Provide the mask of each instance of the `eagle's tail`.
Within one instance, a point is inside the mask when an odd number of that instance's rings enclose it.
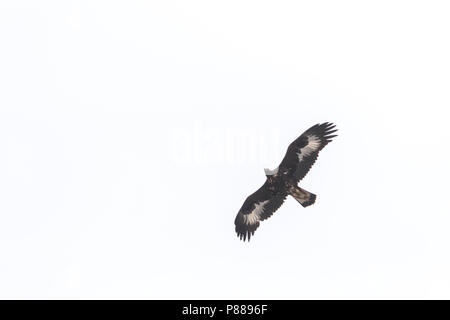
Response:
[[[301,188],[297,186],[290,186],[289,190],[289,194],[295,198],[303,207],[306,207],[311,205],[314,204],[314,203],[316,199],[316,195]]]

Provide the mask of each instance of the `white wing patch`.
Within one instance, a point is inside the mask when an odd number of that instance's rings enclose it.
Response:
[[[297,154],[300,162],[302,161],[304,157],[309,156],[312,152],[317,151],[321,144],[321,140],[318,137],[314,135],[310,135],[309,137],[308,135],[308,143],[305,147],[301,148],[300,152],[298,153]]]
[[[267,202],[269,202],[269,200],[265,200],[256,204],[255,207],[251,213],[243,215],[244,223],[248,225],[252,225],[255,224],[260,221],[260,216],[264,211],[264,207]]]

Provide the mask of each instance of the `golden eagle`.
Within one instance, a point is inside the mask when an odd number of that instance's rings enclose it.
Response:
[[[289,145],[285,156],[279,166],[275,170],[264,169],[267,178],[265,184],[254,193],[248,196],[238,213],[235,220],[235,229],[239,238],[243,240],[249,240],[259,226],[260,222],[268,218],[281,206],[288,195],[292,196],[304,207],[311,205],[316,201],[316,195],[303,189],[298,186],[298,182],[303,179],[317,159],[319,152],[337,135],[331,135],[337,131],[334,124],[326,122],[322,124],[315,124]]]

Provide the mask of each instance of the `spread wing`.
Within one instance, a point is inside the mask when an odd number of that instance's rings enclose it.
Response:
[[[247,239],[249,240],[259,226],[260,222],[270,217],[283,203],[287,195],[285,191],[280,191],[274,194],[268,190],[268,183],[266,182],[261,188],[247,198],[238,213],[235,220],[235,229],[239,238],[244,241]]]
[[[326,122],[322,124],[317,124],[313,126],[306,131],[298,138],[289,145],[287,152],[279,167],[283,173],[292,177],[297,183],[302,179],[303,179],[317,159],[319,152],[330,142],[332,138],[337,136],[332,134],[337,131],[334,124]]]

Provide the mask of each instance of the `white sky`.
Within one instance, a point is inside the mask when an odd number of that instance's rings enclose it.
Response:
[[[450,174],[449,130],[450,84],[450,4],[446,1],[237,1],[1,1],[0,13],[0,298],[206,298],[303,299],[326,298],[450,298],[450,209],[448,193]],[[329,121],[338,124],[340,136],[322,151],[318,161],[300,186],[318,195],[316,204],[305,209],[291,198],[257,230],[250,244],[237,241],[233,221],[245,198],[265,181],[263,167],[274,168],[279,164],[289,143],[314,123]]]

